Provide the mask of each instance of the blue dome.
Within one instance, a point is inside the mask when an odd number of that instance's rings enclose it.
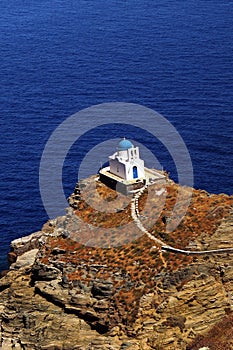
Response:
[[[120,141],[118,145],[117,150],[120,151],[126,150],[130,148],[134,147],[132,143],[130,143],[132,142],[126,139],[124,139]]]

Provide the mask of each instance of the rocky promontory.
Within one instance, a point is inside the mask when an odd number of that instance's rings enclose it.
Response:
[[[169,350],[182,349],[196,350],[205,346],[212,350],[233,349],[232,317],[233,299],[233,254],[228,253],[196,256],[161,251],[160,247],[154,248],[154,241],[141,231],[131,214],[132,199],[116,193],[92,177],[78,184],[69,199],[70,204],[64,216],[48,221],[40,231],[12,242],[9,258],[11,264],[8,273],[0,279],[0,349],[49,350],[61,349],[98,350],[145,350],[160,349]],[[204,191],[186,188],[169,181],[167,184],[153,185],[143,192],[138,202],[138,217],[151,235],[159,239],[166,245],[181,249],[201,251],[205,250],[232,248],[233,236],[233,227],[232,196],[210,194]],[[185,216],[173,231],[167,232],[166,225],[175,209],[178,216],[191,192],[191,200]],[[178,192],[181,199],[178,206],[175,205]],[[111,211],[106,210],[106,202],[108,207],[117,202]]]

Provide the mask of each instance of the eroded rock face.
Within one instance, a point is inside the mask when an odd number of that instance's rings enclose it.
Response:
[[[1,331],[0,336],[2,349],[86,349],[156,349],[159,343],[163,349],[186,349],[187,344],[198,335],[209,329],[226,314],[226,310],[232,307],[230,299],[227,294],[220,276],[216,278],[203,272],[207,272],[206,267],[200,264],[197,269],[192,268],[192,274],[188,276],[190,280],[185,284],[176,277],[164,275],[160,280],[161,284],[154,292],[142,296],[138,310],[136,321],[128,327],[128,335],[132,334],[133,340],[127,337],[127,330],[124,324],[113,325],[105,323],[109,320],[109,313],[116,313],[111,301],[111,284],[102,284],[98,281],[95,287],[86,292],[81,284],[71,289],[62,287],[62,279],[54,275],[54,279],[47,279],[35,281],[33,286],[31,285],[33,272],[24,267],[13,269],[0,281],[1,299],[0,305],[1,325]],[[228,286],[233,284],[232,267],[228,267],[223,279]],[[169,288],[163,289],[163,284],[169,286]],[[171,278],[170,285],[167,281]],[[187,277],[187,271],[183,274]],[[108,335],[100,335],[107,332]]]
[[[11,265],[11,269],[19,269],[23,267],[28,267],[28,268],[32,267],[34,263],[39,250],[37,249],[32,249],[26,252],[25,252],[17,258],[16,262]]]
[[[233,309],[233,255],[220,255],[196,258],[184,265],[180,264],[178,256],[174,270],[163,267],[152,271],[150,265],[146,271],[151,271],[153,282],[149,288],[142,269],[146,267],[140,259],[141,247],[133,246],[133,260],[130,249],[116,251],[113,259],[109,252],[104,251],[105,261],[99,250],[92,250],[87,247],[79,253],[80,245],[71,246],[70,233],[79,228],[80,221],[69,208],[67,215],[45,225],[41,231],[24,238],[12,242],[12,264],[9,272],[0,279],[0,349],[7,350],[19,349],[30,350],[52,349],[107,350],[150,350],[154,349],[175,350],[185,350],[199,334],[204,334]],[[228,216],[210,237],[205,231],[191,243],[202,249],[221,247],[228,247],[233,241],[233,216]],[[131,259],[135,267],[132,273],[130,267],[126,269],[127,259]],[[117,266],[115,262],[117,251],[120,256]],[[168,254],[163,257],[168,260],[172,256]],[[140,278],[134,276],[141,272]]]
[[[72,314],[66,313],[63,309],[52,302],[47,301],[47,299],[35,292],[35,288],[30,286],[30,275],[25,275],[25,270],[22,269],[17,271],[10,271],[6,277],[1,280],[1,289],[0,314],[1,326],[0,339],[1,349],[5,350],[12,349],[69,349],[92,349],[92,343],[94,342],[100,346],[95,349],[110,349],[110,345],[112,338],[100,336],[96,331],[92,330],[88,324],[73,313]],[[115,348],[120,350],[120,343]]]
[[[193,276],[193,279],[184,286],[178,291],[174,289],[173,293],[169,296],[170,292],[162,304],[160,301],[161,296],[157,293],[153,293],[144,296],[141,300],[138,317],[134,327],[138,327],[138,334],[146,334],[153,349],[157,344],[161,344],[163,349],[186,349],[187,344],[198,335],[209,329],[226,314],[226,309],[229,309],[231,306],[225,290],[221,283],[216,281],[213,277],[209,277]],[[154,308],[153,305],[159,305]]]

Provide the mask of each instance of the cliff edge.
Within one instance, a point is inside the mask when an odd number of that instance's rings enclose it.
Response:
[[[0,348],[4,350],[13,349],[40,349],[119,350],[184,349],[195,350],[204,345],[212,350],[233,349],[232,318],[233,298],[233,255],[228,252],[195,256],[171,252],[162,252],[159,243],[155,248],[153,240],[139,228],[144,227],[147,232],[165,245],[188,251],[203,251],[232,248],[233,236],[233,214],[232,209],[233,197],[223,194],[217,195],[180,186],[169,180],[167,184],[155,184],[144,190],[137,202],[137,217],[132,216],[132,203],[134,196],[126,197],[116,193],[92,177],[77,184],[73,194],[69,198],[70,205],[64,216],[48,221],[40,231],[12,242],[9,257],[11,264],[9,272],[0,279]],[[176,215],[180,215],[191,191],[191,200],[186,214],[178,226],[172,232],[167,232],[166,227],[172,211],[176,210]],[[117,207],[113,210],[106,211],[106,202],[109,206],[117,200]],[[178,191],[181,199],[178,206],[175,206]],[[224,323],[224,332],[218,333]],[[85,197],[81,192],[85,188]]]

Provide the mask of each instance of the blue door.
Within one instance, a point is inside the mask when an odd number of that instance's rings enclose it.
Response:
[[[138,178],[138,170],[136,166],[134,166],[133,169],[133,178]]]

